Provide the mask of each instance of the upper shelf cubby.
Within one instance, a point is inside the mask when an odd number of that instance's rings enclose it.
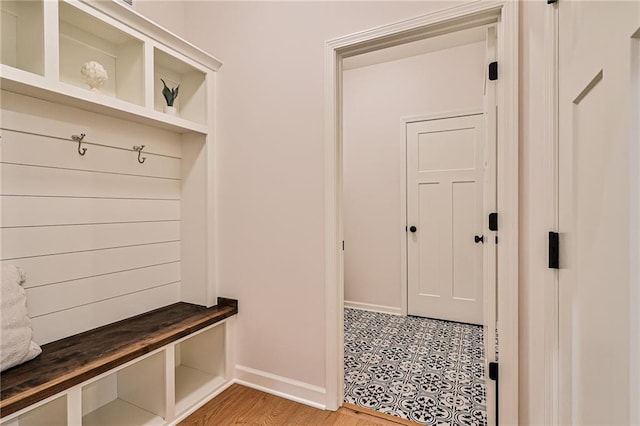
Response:
[[[18,69],[40,75],[44,75],[44,22],[43,1],[13,1],[1,0],[0,5],[0,13],[1,17],[0,26],[1,43],[0,50],[1,63]]]
[[[168,54],[159,48],[154,48],[154,107],[156,111],[163,111],[167,103],[162,93],[163,87],[163,79],[169,88],[179,87],[179,93],[173,106],[176,108],[178,117],[201,124],[206,124],[207,110],[207,96],[206,73],[174,56]]]
[[[192,44],[161,27],[122,2],[86,0],[0,0],[0,85],[3,90],[76,107],[99,113],[176,131],[209,134],[211,130],[212,99],[215,81],[214,74],[221,65],[220,61]],[[165,113],[161,78],[171,87],[181,86],[175,105],[175,117]],[[101,83],[88,84],[81,71],[84,65],[93,61],[101,65],[92,68],[106,71],[108,78]]]
[[[144,45],[142,41],[67,3],[59,2],[59,73],[61,81],[70,84],[135,104],[140,105],[144,104]],[[91,61],[99,62],[106,71],[108,77],[101,87],[92,89],[86,82],[81,73],[82,66]]]

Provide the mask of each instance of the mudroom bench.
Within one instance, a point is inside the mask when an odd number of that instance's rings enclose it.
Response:
[[[177,303],[44,345],[42,354],[33,360],[3,372],[0,378],[0,422],[2,426],[58,425],[161,425],[175,424],[225,388],[230,382],[231,374],[227,362],[230,329],[229,322],[238,311],[237,300],[218,298],[218,305],[209,308],[182,302]]]

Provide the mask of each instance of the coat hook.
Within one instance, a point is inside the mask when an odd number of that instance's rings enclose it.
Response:
[[[145,162],[146,158],[147,157],[142,157],[141,159],[141,153],[145,146],[146,145],[139,145],[141,146],[136,145],[134,147],[133,145],[133,150],[137,151],[138,153],[138,162],[141,164]]]
[[[78,143],[78,151],[79,155],[84,156],[87,150],[87,148],[85,147],[81,147],[83,139],[85,138],[86,134],[82,133],[79,135],[72,135],[71,137],[73,141],[77,141]]]

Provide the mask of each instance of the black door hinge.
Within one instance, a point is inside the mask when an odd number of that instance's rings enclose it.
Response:
[[[344,252],[345,248],[345,243],[343,239],[342,244],[342,249]]]
[[[549,232],[548,249],[548,267],[554,269],[559,269],[559,233],[555,232]]]
[[[493,212],[495,213],[489,213],[489,230],[494,231],[498,231],[498,213]]]
[[[547,0],[547,4],[552,4],[557,2],[557,0]]]
[[[498,62],[494,61],[489,64],[488,71],[488,76],[490,81],[493,81],[498,79]]]
[[[489,378],[492,380],[497,381],[498,379],[498,363],[496,362],[489,362]]]
[[[495,402],[496,406],[495,412],[496,420],[495,424],[499,426],[499,420],[498,422],[499,416],[499,385],[498,380],[499,376],[498,372],[499,368],[499,364],[496,362],[489,362],[489,370],[488,374],[490,379],[496,382]]]

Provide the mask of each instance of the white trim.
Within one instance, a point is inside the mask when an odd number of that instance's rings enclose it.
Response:
[[[559,222],[558,151],[558,97],[559,93],[558,52],[558,21],[557,4],[545,8],[544,25],[544,101],[544,136],[541,142],[544,146],[545,158],[544,168],[541,175],[544,180],[544,186],[548,191],[548,209],[540,213],[545,215],[546,221],[550,231],[557,231]],[[544,359],[544,419],[545,425],[555,426],[559,424],[559,410],[558,403],[559,377],[558,373],[559,363],[559,312],[558,273],[553,270],[546,270],[543,276],[535,277],[536,281],[541,280],[544,287],[544,334],[545,338]]]
[[[629,416],[630,424],[640,424],[640,365],[635,361],[640,359],[640,239],[640,150],[638,142],[640,138],[640,122],[636,119],[640,114],[640,83],[636,73],[635,79],[632,71],[632,93],[636,93],[631,110],[632,124],[635,116],[635,124],[631,131],[630,143],[631,173],[631,204],[630,215],[631,219],[630,230],[630,278],[630,358],[631,362],[630,375],[630,411]],[[631,70],[640,70],[640,28],[632,37],[632,59]]]
[[[344,277],[343,270],[339,265],[339,260],[342,256],[341,250],[342,230],[338,223],[338,217],[337,213],[341,200],[338,183],[341,172],[341,162],[338,152],[341,124],[339,118],[339,113],[342,102],[340,91],[338,91],[338,76],[340,72],[339,61],[333,44],[330,42],[325,45],[325,111],[324,115],[325,129],[325,279],[325,316],[326,320],[325,329],[325,359],[326,407],[331,410],[335,410],[342,405],[343,395],[343,350],[342,345],[343,339],[343,313]]]
[[[406,128],[409,118],[401,118],[400,155],[400,165],[399,169],[400,173],[400,217],[399,230],[401,230],[400,247],[400,294],[401,302],[400,313],[404,316],[408,316],[408,234],[407,229],[409,225],[407,214],[407,139]],[[402,232],[403,227],[405,231]]]
[[[242,385],[284,398],[316,408],[324,410],[325,406],[326,390],[320,387],[263,371],[240,365],[236,365],[236,377],[235,382]]]
[[[434,13],[328,41],[325,50],[325,234],[326,338],[326,408],[334,410],[342,404],[343,358],[343,297],[344,291],[341,242],[342,238],[341,189],[342,185],[341,96],[341,59],[345,57],[461,29],[495,22],[498,30],[498,60],[500,64],[500,77],[498,81],[498,165],[499,175],[498,190],[500,221],[500,243],[498,249],[498,282],[500,353],[500,418],[502,424],[518,424],[518,166],[519,162],[518,153],[518,3],[510,1],[496,2],[483,1],[465,4]]]
[[[344,300],[344,307],[354,309],[373,312],[383,313],[395,315],[402,315],[402,308],[387,306],[372,304],[357,302],[350,301]]]
[[[222,65],[221,61],[183,38],[173,33],[149,19],[132,8],[121,3],[113,1],[102,1],[80,0],[80,2],[104,13],[123,24],[151,38],[162,45],[168,47],[189,57],[208,68],[217,71]],[[77,7],[78,3],[76,0],[64,0]]]
[[[353,56],[376,50],[455,31],[484,25],[496,22],[495,17],[507,2],[497,1],[474,1],[425,15],[386,25],[330,40],[326,44],[343,57]]]
[[[497,160],[498,181],[497,192],[499,220],[498,269],[497,277],[498,287],[498,321],[500,378],[499,383],[499,417],[502,424],[518,424],[519,386],[518,318],[519,295],[518,291],[519,275],[519,246],[519,199],[518,195],[519,177],[519,100],[518,2],[505,1],[500,22],[497,26],[498,45],[497,54],[500,75],[497,81],[498,129]]]

